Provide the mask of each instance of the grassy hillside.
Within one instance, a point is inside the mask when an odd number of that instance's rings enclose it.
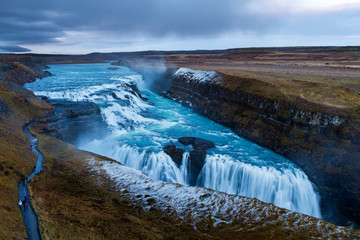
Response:
[[[5,81],[0,83],[0,194],[1,198],[0,205],[0,214],[2,218],[0,226],[0,239],[20,239],[26,236],[26,230],[22,220],[22,217],[17,204],[18,200],[17,184],[21,181],[22,174],[27,174],[32,171],[36,160],[36,155],[32,153],[29,147],[27,136],[22,132],[22,128],[25,123],[30,120],[44,115],[52,109],[48,104],[38,101],[32,93],[25,91],[25,94],[18,93],[24,91],[20,86]],[[10,86],[14,91],[12,91],[6,86]]]

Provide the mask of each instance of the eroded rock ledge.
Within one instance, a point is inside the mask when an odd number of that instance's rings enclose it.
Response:
[[[348,224],[348,219],[360,223],[360,194],[359,182],[360,178],[360,140],[358,114],[333,107],[326,107],[309,102],[302,98],[292,98],[281,93],[273,85],[254,79],[249,79],[220,74],[206,74],[206,71],[202,71],[187,69],[180,69],[174,74],[171,86],[167,93],[168,97],[178,101],[192,108],[197,112],[219,123],[229,127],[239,135],[255,142],[287,157],[303,169],[311,181],[315,183],[322,198],[322,211],[325,219],[340,224]]]

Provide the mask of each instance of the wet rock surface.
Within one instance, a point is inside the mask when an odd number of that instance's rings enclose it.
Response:
[[[126,84],[127,87],[131,89],[132,90],[128,92],[133,93],[131,94],[135,95],[139,96],[142,100],[147,101],[148,99],[142,96],[142,95],[140,91],[136,85],[132,84]]]
[[[109,70],[118,70],[120,68],[116,67],[108,67]]]
[[[204,165],[206,157],[206,150],[210,148],[214,148],[215,144],[212,142],[204,139],[193,137],[182,137],[177,140],[183,145],[186,146],[191,145],[192,147],[189,154],[189,161],[190,159],[189,166],[189,176],[190,174],[189,184],[192,186],[196,185],[196,182],[201,170]],[[172,143],[167,145],[163,147],[164,152],[168,154],[176,164],[179,168],[181,166],[182,162],[183,155],[186,150],[181,147]]]
[[[182,162],[183,152],[184,154],[185,150],[180,148],[177,148],[175,144],[169,144],[165,146],[164,145],[163,149],[165,153],[169,155],[179,168],[181,166]]]
[[[193,148],[197,150],[206,150],[210,148],[214,148],[215,146],[215,144],[213,142],[199,138],[191,137],[182,137],[177,140],[185,146],[192,145]]]
[[[197,181],[197,179],[204,165],[206,157],[206,150],[192,150],[189,157],[190,159],[190,176],[189,183],[191,186],[195,186]]]

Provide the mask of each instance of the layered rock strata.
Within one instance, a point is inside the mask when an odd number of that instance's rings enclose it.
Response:
[[[54,113],[45,118],[41,119],[39,123],[45,134],[53,136],[70,143],[76,143],[83,138],[90,138],[94,139],[103,137],[106,133],[107,125],[103,120],[101,115],[99,106],[97,104],[90,102],[74,102],[62,100],[48,100],[43,97],[43,100],[47,100],[54,108]]]

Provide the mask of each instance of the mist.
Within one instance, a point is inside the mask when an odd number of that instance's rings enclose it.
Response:
[[[112,64],[117,65],[123,65],[127,66],[139,74],[143,77],[143,82],[137,86],[141,91],[148,90],[158,94],[163,95],[170,87],[173,74],[176,72],[177,68],[174,66],[165,63],[163,57],[156,57],[149,59],[145,59],[123,60]]]

